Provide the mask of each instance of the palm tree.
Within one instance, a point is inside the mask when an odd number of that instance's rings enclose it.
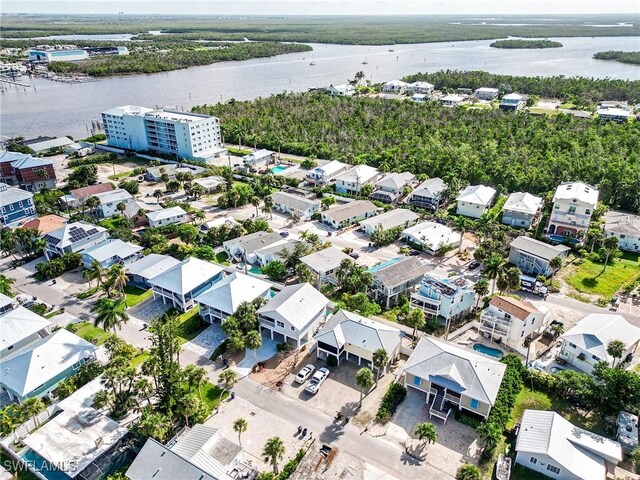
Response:
[[[474,291],[477,295],[475,308],[477,308],[480,300],[483,297],[487,295],[489,289],[488,288],[488,281],[484,278],[480,278],[476,283],[474,286]]]
[[[296,265],[295,270],[297,278],[299,283],[313,283],[315,279],[314,275],[310,268],[305,264],[300,262]]]
[[[623,341],[619,340],[613,340],[608,343],[606,351],[613,358],[613,362],[612,366],[615,367],[616,363],[616,360],[622,358],[623,355],[626,349],[626,345]]]
[[[269,195],[264,198],[263,202],[262,212],[269,216],[269,218],[272,218],[273,198]]]
[[[412,345],[415,346],[416,340],[417,330],[423,328],[426,322],[424,313],[421,309],[417,308],[412,308],[407,315],[405,320],[405,324],[413,329],[412,339]]]
[[[604,272],[608,264],[610,256],[618,247],[618,241],[616,237],[611,236],[604,239],[604,248],[606,252],[606,256],[602,272]]]
[[[563,265],[563,261],[561,257],[557,256],[556,256],[549,261],[549,265],[552,270],[552,277]]]
[[[90,196],[86,201],[84,206],[88,207],[92,216],[95,216],[95,209],[101,204],[100,199],[94,196]]]
[[[256,330],[251,330],[246,334],[245,339],[245,345],[247,349],[255,351],[254,353],[256,364],[258,363],[257,350],[261,347],[262,343],[262,337],[260,333]]]
[[[498,288],[502,291],[508,294],[510,290],[516,290],[520,288],[521,284],[521,277],[522,273],[520,269],[516,267],[511,267],[502,272],[502,273],[498,278]]]
[[[83,272],[83,277],[89,280],[89,284],[93,279],[97,280],[96,288],[99,288],[104,276],[106,272],[106,268],[103,268],[97,260],[93,260],[89,268]]]
[[[552,325],[550,329],[556,338],[563,334],[565,330],[563,324],[560,323],[556,323]]]
[[[459,216],[454,219],[453,224],[453,230],[460,233],[460,240],[458,248],[458,252],[462,251],[461,250],[464,237],[464,233],[470,228],[471,222],[466,218],[462,216]]]
[[[123,215],[125,210],[126,210],[126,206],[125,203],[121,202],[119,202],[116,206],[116,208],[121,215]]]
[[[35,426],[37,427],[38,425],[36,416],[45,409],[45,405],[42,399],[38,398],[29,398],[22,403],[21,408],[23,415],[30,416],[33,420]]]
[[[231,369],[227,369],[220,373],[218,379],[219,383],[223,383],[223,388],[222,388],[217,408],[218,411],[221,403],[224,395],[227,390],[228,389],[237,383],[237,376],[235,372]]]
[[[259,197],[255,196],[254,195],[251,199],[251,204],[255,207],[256,211],[256,217],[260,216],[259,215],[259,208],[261,201]]]
[[[189,391],[191,391],[194,387],[197,388],[200,399],[202,400],[201,387],[206,383],[207,375],[207,371],[203,368],[190,364],[185,367],[183,371],[184,379],[187,385]]]
[[[377,386],[382,370],[387,364],[389,360],[386,350],[384,348],[380,348],[373,353],[372,360],[373,365],[376,367],[376,386]]]
[[[12,286],[14,282],[15,284],[15,279],[7,277],[4,275],[0,275],[0,294],[3,294],[9,297],[13,297],[13,293]]]
[[[115,334],[116,328],[121,328],[121,324],[127,322],[129,318],[125,310],[125,302],[121,299],[116,300],[106,297],[101,297],[91,309],[91,311],[96,313],[96,316],[94,320],[94,325],[98,326],[102,325],[102,328],[107,331],[112,330]]]
[[[155,197],[157,201],[158,205],[161,197],[162,199],[163,193],[160,189],[156,189],[153,193],[153,197]]]
[[[108,273],[108,281],[111,287],[117,289],[122,297],[126,296],[125,295],[124,290],[128,281],[128,277],[124,268],[121,264],[116,264],[111,267]]]
[[[196,210],[194,213],[194,219],[197,221],[194,223],[198,223],[203,221],[206,217],[206,215],[204,211],[200,210]]]
[[[272,465],[274,474],[278,475],[279,472],[278,467],[278,461],[284,457],[285,449],[283,441],[278,437],[273,437],[268,439],[264,447],[262,452],[265,462],[268,462]]]
[[[234,432],[238,433],[238,438],[240,447],[242,447],[241,440],[241,434],[245,432],[246,431],[248,427],[248,423],[245,419],[241,418],[239,418],[235,420],[233,424],[233,428]]]
[[[485,267],[483,271],[483,275],[487,278],[492,281],[491,296],[494,293],[496,280],[497,280],[503,271],[506,265],[506,261],[498,254],[494,252],[488,257],[484,263]]]
[[[368,368],[364,367],[359,369],[356,373],[355,380],[356,384],[360,389],[360,397],[359,406],[362,406],[362,402],[365,390],[369,391],[376,382],[374,378],[373,372]]]
[[[5,257],[13,253],[15,259],[16,252],[16,248],[18,244],[16,232],[18,231],[6,228],[2,230],[2,234],[0,237],[0,248],[4,253]]]
[[[416,428],[415,433],[419,440],[426,444],[436,443],[438,437],[437,432],[435,427],[432,423],[427,422],[418,424]]]

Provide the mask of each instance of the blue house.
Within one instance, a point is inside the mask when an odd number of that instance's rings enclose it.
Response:
[[[0,227],[16,227],[29,220],[35,219],[37,215],[33,199],[33,194],[24,190],[10,186],[5,183],[0,183]]]
[[[444,278],[434,275],[426,275],[420,284],[418,291],[411,296],[411,305],[421,309],[428,315],[446,323],[462,318],[471,309],[474,304],[476,296],[471,283],[461,277],[456,277]]]

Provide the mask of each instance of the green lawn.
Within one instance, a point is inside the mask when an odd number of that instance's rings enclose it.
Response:
[[[570,405],[563,399],[546,392],[534,391],[525,386],[517,396],[516,402],[512,411],[510,420],[507,424],[506,428],[511,429],[516,423],[521,421],[523,414],[526,409],[548,410],[553,410],[575,425],[582,428],[604,435],[604,426],[600,417],[587,417]]]
[[[152,296],[152,292],[151,289],[145,290],[132,286],[126,286],[125,289],[126,303],[127,307],[132,307],[145,300]]]
[[[124,219],[124,217],[118,216],[113,216],[115,217],[108,218],[99,222],[99,225],[110,230],[112,230],[118,228],[123,223]]]
[[[228,266],[231,264],[228,260],[229,257],[227,253],[223,251],[222,251],[215,255],[215,262],[222,265]]]
[[[133,358],[131,363],[133,367],[137,367],[136,368],[147,360],[149,356],[149,352],[148,351],[140,352],[138,351],[137,355]]]
[[[222,389],[219,387],[209,382],[200,388],[201,392],[203,401],[213,410],[218,406]],[[223,399],[227,398],[229,394],[228,392],[225,392]]]
[[[180,337],[181,343],[191,340],[209,326],[209,325],[201,319],[198,308],[197,307],[189,311],[180,315],[179,318],[178,336]]]
[[[85,291],[77,293],[75,296],[79,299],[85,299],[89,297],[90,297],[96,293],[98,289],[97,286],[95,286]]]
[[[584,259],[582,264],[571,267],[572,271],[566,276],[566,282],[572,287],[582,293],[594,294],[603,296],[607,300],[623,287],[627,283],[633,281],[640,273],[640,263],[638,254],[628,253],[624,253],[623,257],[608,265],[603,272],[603,264],[595,263],[588,259]]]
[[[95,326],[88,322],[79,322],[81,323],[73,324],[75,326],[71,328],[68,327],[67,329],[73,332],[80,337],[87,341],[95,344],[100,345],[112,335],[101,328]],[[77,329],[72,329],[77,326]]]
[[[548,480],[549,477],[545,476],[526,467],[520,465],[516,465],[513,459],[513,464],[510,480]]]

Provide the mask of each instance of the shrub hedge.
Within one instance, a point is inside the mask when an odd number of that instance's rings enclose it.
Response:
[[[381,423],[386,423],[391,420],[392,417],[398,407],[404,400],[406,398],[407,392],[406,388],[402,385],[394,382],[389,387],[382,400],[376,416],[376,420]]]

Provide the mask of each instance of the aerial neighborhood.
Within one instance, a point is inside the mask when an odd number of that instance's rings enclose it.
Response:
[[[0,173],[0,479],[81,480],[457,479],[640,480],[638,421],[640,413],[640,193],[637,152],[624,147],[630,163],[615,164],[623,183],[572,165],[583,137],[572,139],[573,129],[588,128],[614,145],[613,134],[638,137],[633,102],[601,98],[595,111],[564,105],[544,112],[546,99],[524,83],[487,82],[440,79],[462,74],[448,71],[373,83],[360,71],[353,80],[247,103],[234,100],[193,108],[126,105],[95,111],[90,136],[80,142],[66,137],[2,138]],[[88,61],[99,56],[127,63],[132,47],[34,48],[29,57],[35,65]],[[419,140],[407,124],[389,149],[391,131],[382,131],[383,116],[419,123],[420,135],[431,135],[417,155],[405,147]],[[274,126],[306,108],[327,108],[313,126],[302,120],[292,125],[291,138]],[[524,149],[543,149],[559,163],[552,171],[526,157]],[[534,122],[564,131],[562,140],[519,130]],[[482,124],[506,123],[513,136],[482,138]],[[345,149],[341,154],[315,138],[326,134]],[[401,43],[378,53],[404,59]],[[308,53],[300,60],[310,69],[323,58]],[[289,111],[277,113],[271,102],[292,102]],[[593,151],[604,173],[608,153]],[[345,109],[337,126],[330,112]],[[194,54],[214,40],[204,36]],[[254,39],[242,37],[232,42],[251,44]],[[476,137],[477,149],[461,138]],[[447,121],[456,128],[438,130]]]

